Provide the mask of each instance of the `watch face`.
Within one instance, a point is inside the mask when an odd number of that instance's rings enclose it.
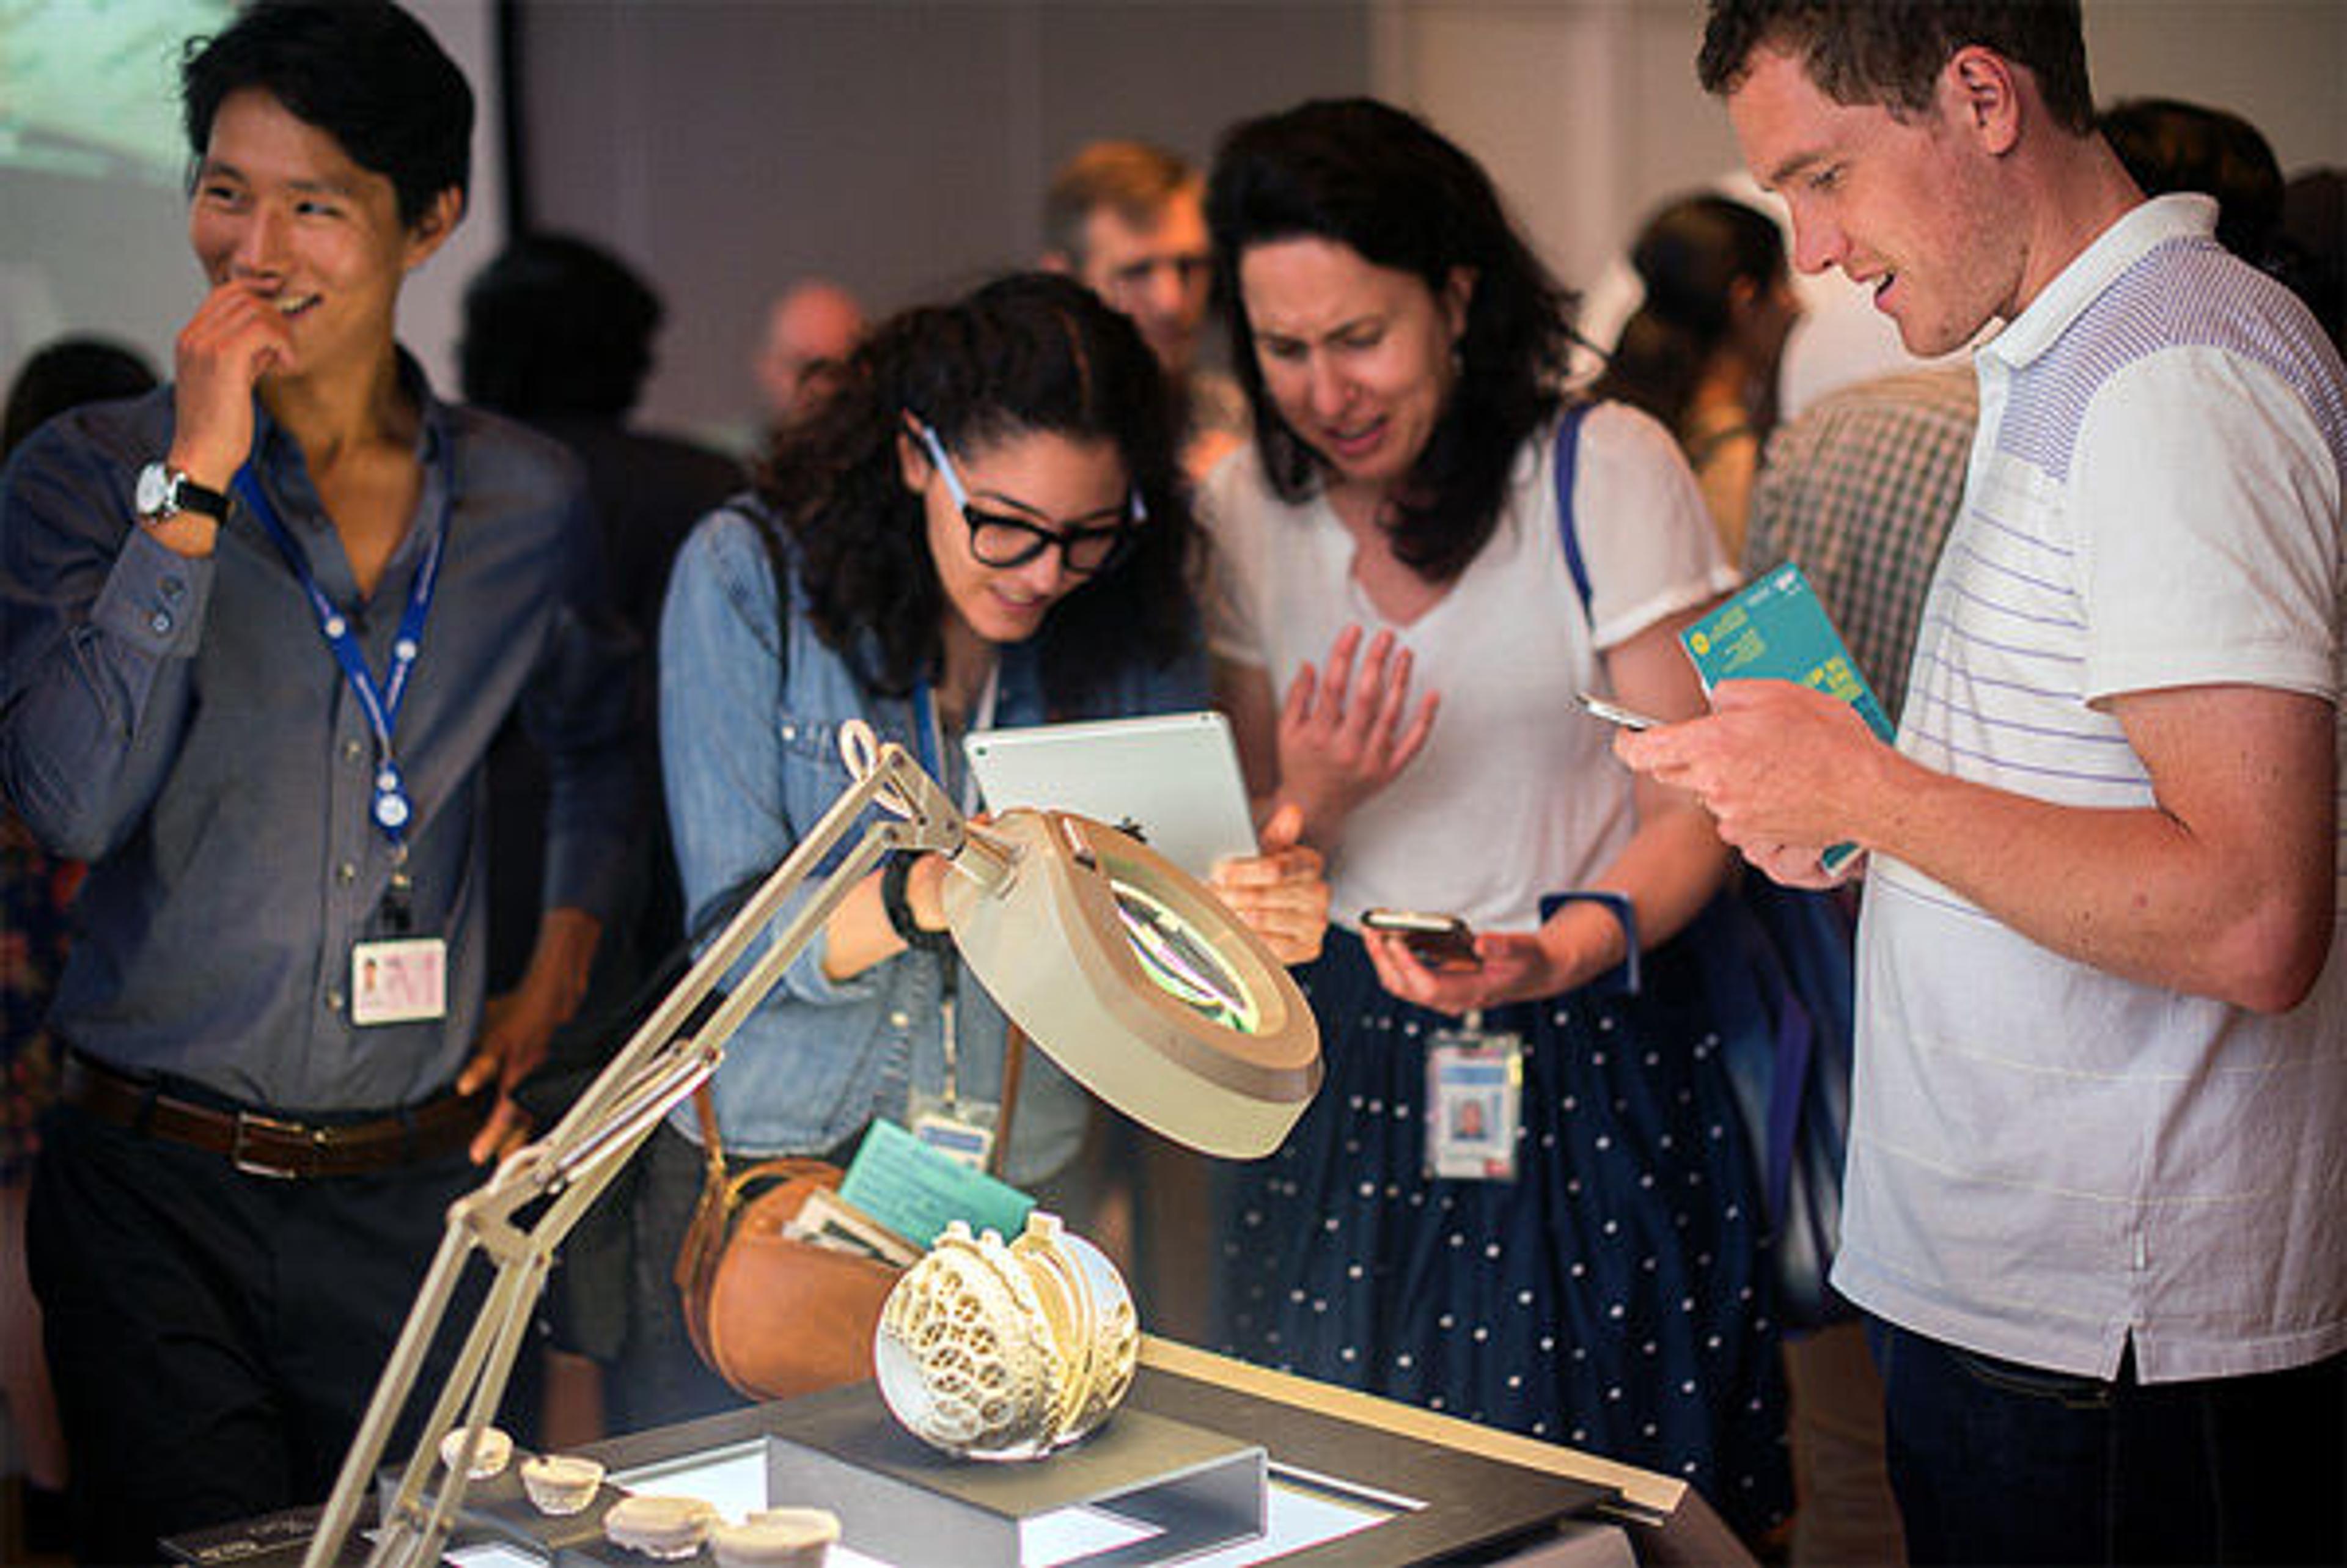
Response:
[[[161,516],[171,498],[172,488],[169,473],[161,463],[150,463],[140,471],[136,483],[134,500],[137,510],[142,517],[154,518]]]

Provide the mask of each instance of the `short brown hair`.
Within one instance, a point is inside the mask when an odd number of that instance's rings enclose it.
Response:
[[[1900,116],[1929,109],[1940,71],[1957,50],[1978,44],[2028,69],[2055,119],[2075,134],[2086,135],[2096,126],[2078,0],[1713,0],[1696,68],[1705,90],[1722,97],[1737,88],[1749,70],[1753,52],[1765,46],[1798,56],[1809,79],[1829,97],[1844,105],[1880,104]]]
[[[1086,228],[1092,212],[1105,206],[1133,226],[1143,227],[1185,189],[1203,189],[1203,178],[1194,167],[1177,154],[1153,145],[1130,140],[1108,140],[1091,143],[1068,160],[1053,178],[1045,199],[1046,243],[1065,255],[1079,269],[1085,263]]]

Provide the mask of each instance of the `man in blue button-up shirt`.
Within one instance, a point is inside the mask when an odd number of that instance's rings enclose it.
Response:
[[[471,92],[427,33],[397,8],[292,5],[249,11],[186,65],[192,245],[210,289],[179,335],[173,386],[57,421],[21,449],[0,495],[0,784],[49,848],[93,862],[53,1022],[70,1052],[64,1098],[33,1194],[32,1259],[74,1463],[77,1554],[87,1561],[150,1560],[159,1536],[324,1496],[439,1234],[445,1206],[526,1129],[507,1094],[578,1001],[630,814],[622,650],[596,621],[596,542],[575,466],[555,445],[436,398],[393,338],[399,285],[451,232],[464,211]],[[553,794],[537,956],[515,993],[482,1004],[480,764],[492,733],[516,708],[549,756]]]

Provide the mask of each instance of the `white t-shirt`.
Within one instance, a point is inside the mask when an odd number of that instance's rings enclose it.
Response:
[[[1583,421],[1573,492],[1578,536],[1594,591],[1586,617],[1565,561],[1553,497],[1554,432],[1546,430],[1519,452],[1507,501],[1491,538],[1440,600],[1406,627],[1386,621],[1351,575],[1353,539],[1318,495],[1294,506],[1271,493],[1251,446],[1228,457],[1206,481],[1200,508],[1214,540],[1208,639],[1216,658],[1266,670],[1276,697],[1307,661],[1324,671],[1328,647],[1348,624],[1393,631],[1415,657],[1412,704],[1428,690],[1440,692],[1441,706],[1428,744],[1395,782],[1354,811],[1329,866],[1335,920],[1352,929],[1362,908],[1382,905],[1455,913],[1480,928],[1525,930],[1536,926],[1541,896],[1583,886],[1619,853],[1635,827],[1630,775],[1610,754],[1611,729],[1576,705],[1578,689],[1605,690],[1597,653],[1733,585],[1694,480],[1671,437],[1656,422],[1622,405],[1594,407]]]
[[[2339,934],[2313,997],[2279,1017],[2122,979],[2039,948],[1913,868],[1876,856],[1860,939],[1860,1023],[1844,1228],[1834,1285],[1866,1308],[1925,1335],[2005,1358],[2083,1375],[2113,1377],[2130,1337],[2147,1382],[2241,1375],[2292,1367],[2347,1349],[2347,962]],[[2347,398],[2338,355],[2282,289],[2213,245],[2213,202],[2173,196],[2138,207],[2098,239],[1978,356],[1982,412],[1963,507],[1924,610],[1900,747],[1937,772],[2088,809],[2152,806],[2151,783],[2106,701],[2128,692],[2237,682],[2339,699],[2347,678],[2347,538],[2342,528]]]

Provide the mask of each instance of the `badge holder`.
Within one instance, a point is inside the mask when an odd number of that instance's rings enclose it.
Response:
[[[992,1172],[1001,1112],[999,1104],[962,1099],[958,1092],[958,958],[949,953],[945,958],[940,1018],[945,1071],[941,1093],[932,1094],[916,1088],[908,1096],[907,1120],[916,1140],[971,1170]]]
[[[403,840],[395,852],[394,869],[381,908],[382,925],[391,937],[356,942],[352,947],[349,988],[351,1021],[356,1027],[438,1020],[446,1014],[446,944],[444,938],[409,936],[413,922],[413,884],[406,869],[406,848]],[[395,800],[405,819],[405,794],[391,794],[378,797],[377,815],[381,820],[385,804]]]
[[[1523,1045],[1516,1033],[1485,1031],[1478,1010],[1468,1013],[1458,1027],[1437,1031],[1428,1041],[1426,1072],[1426,1143],[1428,1173],[1436,1179],[1512,1181],[1516,1173],[1517,1132],[1521,1120]]]

